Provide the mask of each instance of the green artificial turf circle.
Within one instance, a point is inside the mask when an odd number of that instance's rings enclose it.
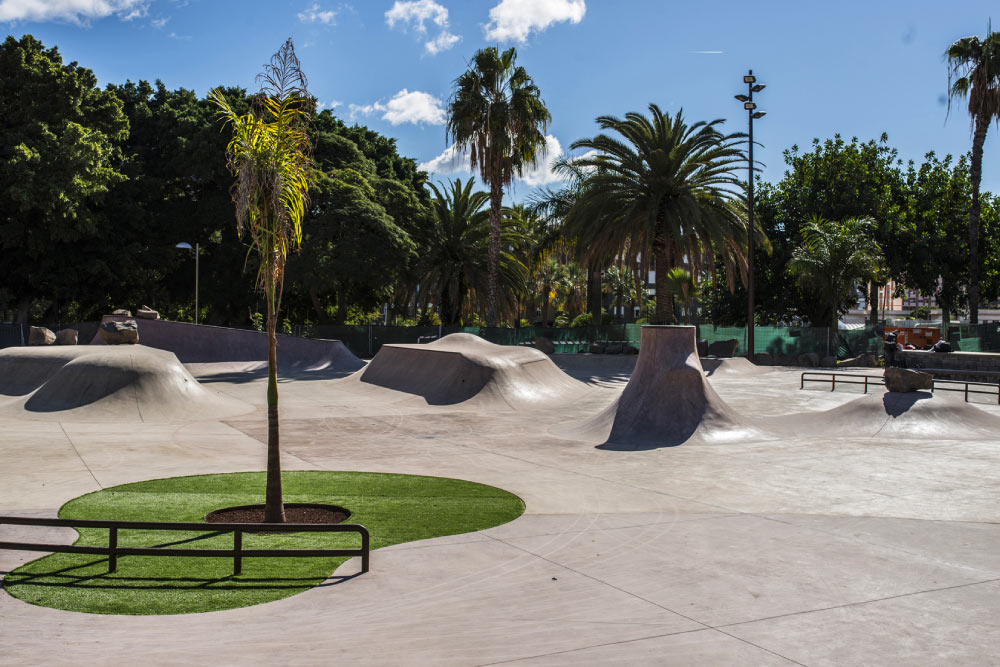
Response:
[[[226,558],[119,556],[117,573],[108,574],[106,556],[57,553],[29,562],[5,576],[2,587],[14,597],[41,606],[90,613],[142,615],[193,613],[244,607],[289,597],[324,582],[346,558],[244,558],[242,575],[232,576],[233,560]],[[283,473],[284,502],[322,503],[342,506],[353,512],[348,522],[365,525],[371,532],[371,550],[404,542],[482,530],[508,522],[524,513],[524,501],[507,491],[477,483],[440,477],[360,472],[296,471]],[[263,502],[264,473],[233,473],[160,479],[116,486],[81,496],[66,503],[59,512],[61,518],[145,521],[200,522],[208,512],[222,508]],[[119,546],[169,546],[179,548],[232,548],[233,534],[128,530],[119,530]],[[356,533],[294,533],[244,536],[243,548],[359,548],[361,539]],[[107,546],[107,529],[81,529],[76,544]],[[378,567],[377,553],[372,555],[372,570]]]

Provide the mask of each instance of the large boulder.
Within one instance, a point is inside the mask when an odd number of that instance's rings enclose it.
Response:
[[[632,345],[625,345],[623,351],[623,355],[639,355],[639,349]]]
[[[48,328],[31,326],[29,332],[28,345],[34,346],[47,345],[51,345],[55,343],[57,335]]]
[[[609,343],[605,349],[605,354],[623,354],[625,345],[621,343]]]
[[[774,356],[774,364],[778,366],[794,367],[797,363],[797,359],[792,355],[783,353],[779,353]]]
[[[78,345],[78,331],[75,329],[64,329],[59,331],[55,335],[55,344],[60,345]]]
[[[132,317],[131,311],[124,309],[115,309],[112,313],[113,316]]]
[[[755,365],[762,366],[769,366],[774,365],[775,361],[772,355],[766,352],[764,353],[758,353],[754,355],[752,360]]]
[[[708,355],[709,344],[707,339],[697,339],[696,343],[698,355],[700,357],[707,357]]]
[[[904,393],[933,388],[933,376],[923,372],[893,367],[885,369],[884,378],[886,387],[889,392],[900,392]]]
[[[535,348],[549,356],[555,353],[555,347],[553,341],[549,338],[540,336],[535,338]]]
[[[602,343],[592,343],[589,347],[589,352],[592,354],[604,354],[606,349],[606,345]]]
[[[820,364],[820,358],[818,354],[814,352],[809,352],[799,355],[798,360],[799,366],[806,367],[818,367]]]
[[[99,334],[102,340],[109,345],[128,344],[135,344],[139,343],[138,326],[134,320],[126,320],[121,322],[113,321],[103,322],[99,329]]]
[[[708,356],[725,357],[733,357],[738,349],[739,341],[735,338],[733,339],[715,341],[708,346]]]
[[[857,357],[843,360],[837,364],[838,367],[851,368],[873,368],[879,366],[878,359],[872,354],[864,354]]]
[[[830,355],[822,358],[820,362],[820,366],[826,368],[833,368],[837,366],[837,357]]]
[[[159,319],[159,315],[158,311],[152,309],[147,306],[143,305],[136,313],[136,318],[156,320]]]

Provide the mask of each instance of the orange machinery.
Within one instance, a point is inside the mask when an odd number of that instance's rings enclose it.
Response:
[[[922,349],[939,341],[941,337],[940,329],[932,327],[914,327],[916,328],[885,326],[885,334],[895,333],[897,342],[903,345],[912,345],[918,349]]]

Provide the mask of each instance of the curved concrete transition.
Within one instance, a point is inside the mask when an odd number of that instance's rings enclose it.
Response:
[[[772,372],[772,367],[757,366],[744,357],[735,357],[731,358],[700,358],[700,362],[707,376],[732,375],[762,375]]]
[[[254,410],[254,406],[228,396],[208,390],[196,381],[173,353],[140,345],[13,348],[0,350],[0,416],[38,420],[71,420],[85,422],[189,422],[247,413]]]
[[[642,326],[640,352],[633,374],[620,397],[596,416],[577,426],[559,429],[556,434],[565,437],[603,443],[607,449],[641,449],[680,445],[695,437],[705,440],[736,439],[755,433],[734,410],[721,399],[709,383],[697,353],[695,326]]]
[[[251,371],[267,368],[267,338],[264,332],[162,320],[135,319],[138,326],[140,344],[171,352],[184,364],[199,364],[224,362],[241,364],[235,370]],[[324,370],[354,371],[363,367],[364,363],[346,348],[342,341],[306,338],[278,334],[278,369],[284,371],[288,370],[301,371]],[[101,321],[121,321],[132,318],[105,315]],[[90,345],[106,345],[99,335],[95,335]]]
[[[455,333],[428,344],[383,345],[364,370],[342,381],[418,396],[429,405],[471,404],[477,407],[526,408],[569,398],[586,388],[584,384],[565,374],[543,353],[533,348],[496,345],[471,334]]]

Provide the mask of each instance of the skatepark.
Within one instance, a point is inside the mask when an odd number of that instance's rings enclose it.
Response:
[[[463,333],[422,345],[387,345],[367,364],[334,344],[279,342],[283,466],[286,471],[360,471],[449,477],[498,487],[523,499],[524,515],[490,529],[389,546],[373,552],[371,571],[356,578],[353,560],[319,586],[275,602],[209,613],[150,616],[94,614],[47,608],[0,593],[5,663],[67,663],[156,663],[518,665],[638,664],[673,665],[996,664],[1000,591],[1000,407],[986,398],[969,402],[948,394],[868,392],[850,386],[799,388],[800,368],[754,366],[744,359],[699,359],[692,327],[643,327],[639,358],[544,354],[531,348],[497,346]],[[140,345],[15,348],[0,351],[1,515],[54,517],[66,501],[116,485],[166,477],[261,470],[266,452],[265,378],[253,337],[222,349],[195,331],[145,323]],[[38,558],[38,554],[0,550],[0,574]],[[31,537],[69,544],[77,537],[70,529],[31,528]],[[0,525],[0,539],[28,539],[28,527]]]

